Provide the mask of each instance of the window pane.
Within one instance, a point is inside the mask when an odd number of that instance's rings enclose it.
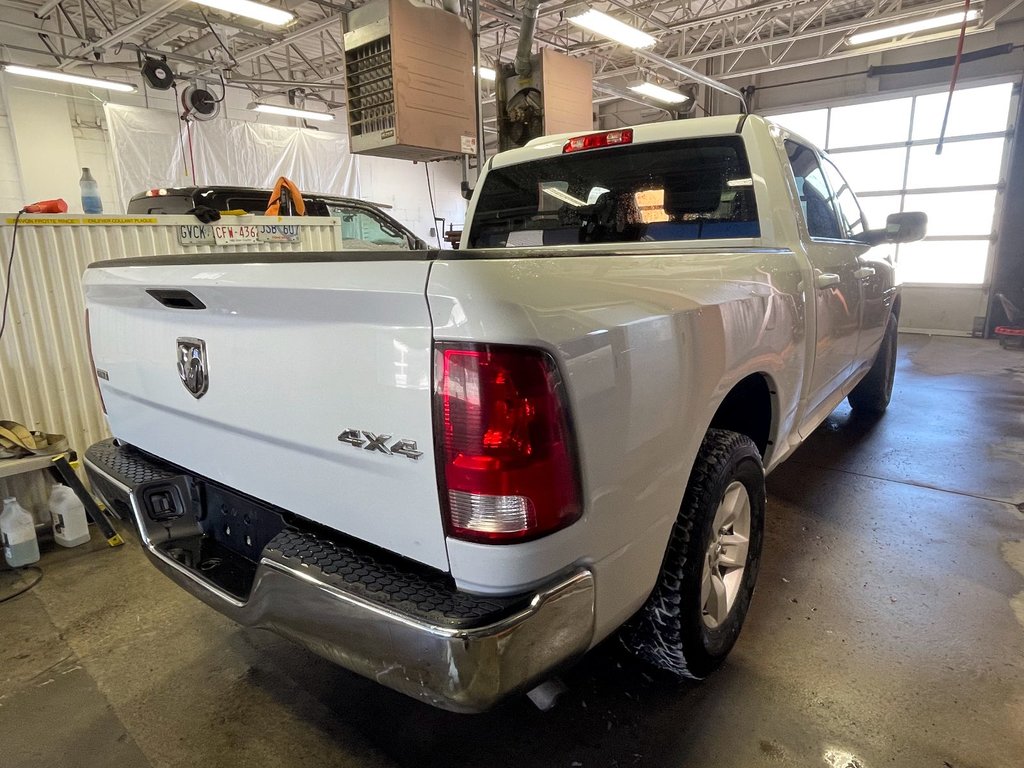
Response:
[[[837,153],[831,157],[846,178],[854,192],[858,194],[873,191],[899,190],[903,187],[904,169],[907,149],[903,148],[887,149]]]
[[[997,85],[958,90],[954,94],[945,136],[958,136],[1006,130],[1012,87],[1011,82]],[[938,139],[948,94],[937,93],[918,97],[915,105],[913,139]]]
[[[671,240],[753,238],[761,235],[751,172],[742,138],[733,135],[620,146],[543,158],[490,171],[476,201],[476,213],[466,243],[471,247],[507,247]]]
[[[817,156],[810,148],[787,139],[785,145],[794,175],[808,232],[811,237],[839,239],[846,235],[841,230]]]
[[[877,197],[865,196],[858,198],[869,229],[879,229],[885,226],[888,215],[900,211],[900,195],[886,195]]]
[[[968,241],[925,241],[901,244],[898,251],[897,263],[899,280],[903,282],[932,283],[957,283],[980,284],[984,280],[989,244],[988,240]]]
[[[807,111],[771,116],[770,120],[797,134],[801,137],[820,147],[824,147],[826,142],[826,135],[828,120],[828,109],[819,109]]]
[[[856,197],[842,175],[833,163],[826,158],[823,162],[823,167],[834,194],[842,221],[846,228],[848,236],[861,234],[865,229],[864,220]]]
[[[886,143],[905,142],[909,137],[912,98],[902,98],[832,108],[828,149]]]
[[[996,190],[991,191],[938,193],[928,194],[911,194],[906,196],[905,209],[909,211],[922,211],[928,214],[928,236],[949,235],[975,235],[987,238],[991,232],[996,200]]]
[[[1001,138],[958,142],[945,144],[941,155],[935,155],[935,144],[911,147],[907,187],[911,189],[918,188],[945,187],[984,184],[994,184],[998,182],[1005,140]]]
[[[376,248],[399,249],[409,249],[409,244],[404,234],[392,229],[382,222],[364,212],[335,206],[330,206],[331,214],[340,220],[343,241],[346,249],[353,250],[368,250]]]

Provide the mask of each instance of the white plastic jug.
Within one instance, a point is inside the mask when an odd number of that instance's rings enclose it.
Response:
[[[38,561],[40,557],[33,517],[22,508],[14,497],[5,499],[3,511],[0,515],[0,537],[2,537],[4,557],[10,567],[20,567]]]
[[[88,526],[88,521],[84,507],[72,489],[64,485],[54,483],[49,500],[49,508],[51,516],[55,541],[60,545],[66,547],[74,547],[90,541],[90,532]]]

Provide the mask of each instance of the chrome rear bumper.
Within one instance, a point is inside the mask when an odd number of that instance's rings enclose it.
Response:
[[[125,494],[122,499],[104,498],[109,507],[127,502],[134,517],[145,552],[154,565],[184,589],[242,625],[268,629],[294,641],[341,666],[434,706],[458,712],[480,712],[513,693],[525,691],[544,680],[557,668],[581,656],[590,647],[594,632],[594,580],[590,571],[582,568],[559,578],[530,596],[520,609],[492,623],[460,629],[376,603],[345,588],[344,582],[268,546],[260,559],[248,597],[243,600],[224,591],[158,549],[148,534],[148,523],[133,488],[87,458],[84,464],[101,496]]]

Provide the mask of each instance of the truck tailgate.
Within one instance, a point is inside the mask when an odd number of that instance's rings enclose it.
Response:
[[[437,490],[431,420],[431,324],[425,293],[430,261],[346,261],[328,260],[255,263],[215,263],[210,255],[185,264],[180,257],[128,266],[102,262],[88,269],[84,280],[94,359],[113,436],[158,457],[288,511],[434,567],[449,570]],[[202,372],[193,360],[204,357]]]

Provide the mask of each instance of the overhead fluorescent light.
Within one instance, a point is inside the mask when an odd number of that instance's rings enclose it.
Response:
[[[585,5],[580,5],[567,11],[567,20],[572,23],[630,48],[646,48],[654,46],[657,41],[653,36],[620,21],[600,11],[595,10]]]
[[[689,96],[663,87],[649,82],[639,82],[629,86],[630,90],[647,97],[668,104],[677,104],[689,100]]]
[[[964,15],[961,11],[891,26],[874,29],[854,34],[848,37],[846,42],[850,45],[858,45],[885,40],[918,32],[956,25],[963,22]],[[968,23],[974,21],[979,17],[978,11],[972,9],[966,13]]]
[[[70,83],[87,87],[91,87],[123,92],[133,92],[137,90],[135,86],[125,83],[81,76],[50,69],[44,69],[8,64],[3,66],[6,73]]]
[[[333,114],[289,107],[258,103],[249,104],[249,109],[259,112],[318,121],[331,121],[335,119]]]
[[[480,77],[482,80],[495,81],[497,73],[495,69],[485,66],[481,66],[479,71],[480,73]],[[474,73],[476,72],[476,68],[474,66]]]
[[[282,9],[272,7],[249,0],[191,0],[196,3],[223,12],[251,18],[271,25],[280,26],[290,23],[295,19],[293,14]]]

